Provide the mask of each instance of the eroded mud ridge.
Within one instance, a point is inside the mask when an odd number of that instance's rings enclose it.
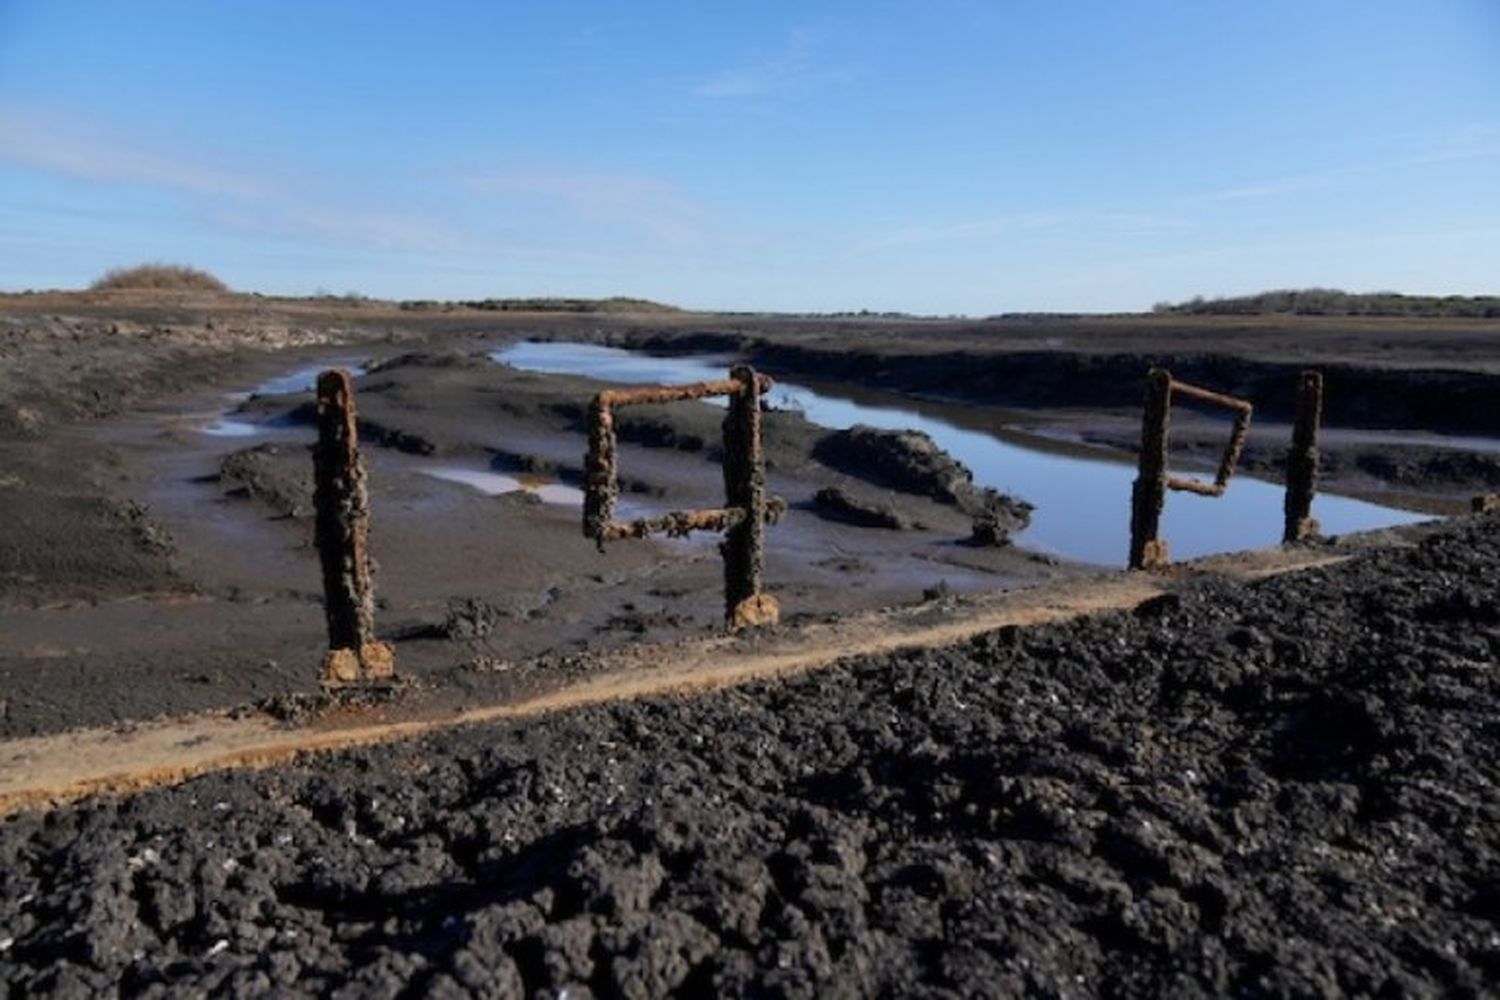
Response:
[[[627,703],[304,761],[297,766],[203,778],[172,789],[11,818],[0,829],[0,985],[13,992],[313,993],[648,996],[670,991],[799,996],[901,992],[1073,995],[1416,993],[1484,994],[1500,975],[1500,768],[1493,749],[1500,732],[1500,615],[1489,580],[1500,557],[1500,524],[1460,521],[1334,567],[1247,585],[1190,586],[1128,613],[1059,626],[993,633],[958,647],[858,661],[809,677],[692,700]]]

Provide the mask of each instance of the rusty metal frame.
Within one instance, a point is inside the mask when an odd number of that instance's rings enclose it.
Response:
[[[1173,378],[1169,382],[1168,405],[1170,409],[1172,394],[1179,394],[1202,402],[1232,410],[1235,416],[1230,438],[1221,459],[1215,478],[1212,483],[1192,478],[1168,476],[1164,480],[1166,488],[1211,497],[1218,497],[1224,494],[1233,475],[1244,447],[1254,406],[1249,401],[1189,384]]]
[[[1129,567],[1136,570],[1161,570],[1171,564],[1167,544],[1160,536],[1160,522],[1167,488],[1212,497],[1224,495],[1243,449],[1253,409],[1248,401],[1178,381],[1166,369],[1154,368],[1147,373],[1138,474],[1132,488]],[[1174,393],[1234,411],[1236,420],[1213,483],[1168,475],[1168,443],[1172,397]]]
[[[747,515],[743,508],[731,507],[673,511],[628,521],[615,520],[615,507],[618,496],[617,440],[613,416],[618,407],[659,404],[741,394],[745,387],[737,378],[673,386],[654,386],[631,389],[602,391],[591,403],[589,422],[590,445],[585,474],[584,534],[597,542],[602,551],[604,542],[662,534],[672,537],[684,537],[696,530],[724,532],[738,523]],[[769,376],[757,375],[755,379],[757,398],[767,392],[773,383]]]
[[[763,590],[765,524],[775,522],[786,507],[783,501],[767,494],[761,434],[761,397],[772,386],[772,380],[743,365],[732,368],[729,379],[678,386],[658,386],[601,392],[592,400],[589,419],[589,448],[586,460],[583,532],[603,551],[606,541],[662,534],[678,538],[697,530],[720,531],[725,536],[719,547],[724,561],[726,623],[731,629],[776,623],[780,611],[774,598]],[[724,507],[674,511],[630,521],[615,520],[619,488],[614,410],[618,407],[701,399],[727,395],[730,401],[723,424],[723,474],[726,497]]]

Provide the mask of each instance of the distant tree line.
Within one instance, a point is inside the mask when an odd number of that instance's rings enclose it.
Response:
[[[491,298],[453,303],[430,300],[408,300],[400,303],[400,308],[407,311],[450,310],[455,307],[487,311],[594,313],[643,313],[680,311],[677,307],[643,299],[616,296],[602,299],[564,298]]]
[[[1247,296],[1205,299],[1202,295],[1181,303],[1158,303],[1152,310],[1160,314],[1250,316],[1292,314],[1297,315],[1346,316],[1500,318],[1500,296],[1442,296],[1408,295],[1394,292],[1350,293],[1336,289],[1311,288],[1299,290],[1275,290]]]

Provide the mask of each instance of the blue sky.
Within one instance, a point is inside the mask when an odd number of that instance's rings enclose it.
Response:
[[[1500,292],[1500,0],[1136,0],[718,3],[461,3],[0,0],[0,288],[78,287],[114,265],[159,259],[205,266],[238,289],[293,293],[355,291],[391,298],[625,294],[699,307],[787,310],[867,309],[981,315],[1015,310],[1142,310],[1161,300],[1313,285],[1446,293]]]

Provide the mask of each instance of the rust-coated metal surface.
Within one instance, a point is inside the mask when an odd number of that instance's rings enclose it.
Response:
[[[728,379],[673,386],[657,386],[600,392],[591,402],[589,414],[589,448],[585,461],[584,535],[594,540],[602,552],[607,541],[646,537],[657,533],[680,538],[696,530],[720,531],[726,535],[720,548],[725,568],[725,621],[732,627],[774,623],[779,616],[775,600],[763,592],[765,522],[775,520],[785,505],[767,495],[761,433],[760,396],[772,386],[772,380],[747,366],[735,366]],[[728,395],[730,403],[723,423],[725,507],[676,511],[625,521],[617,520],[618,482],[617,442],[613,410],[618,406],[657,404]]]
[[[1298,407],[1286,472],[1284,543],[1294,543],[1317,537],[1321,526],[1311,515],[1311,507],[1316,491],[1319,454],[1317,444],[1317,437],[1322,417],[1324,384],[1321,373],[1309,371],[1301,374],[1298,387]]]
[[[315,537],[322,569],[330,647],[323,664],[323,682],[331,686],[390,680],[395,671],[392,648],[375,640],[373,571],[367,547],[370,510],[365,467],[358,448],[357,417],[352,377],[346,369],[324,371],[317,380],[317,416],[319,439],[314,452],[315,490]]]
[[[1164,369],[1154,368],[1148,373],[1138,471],[1132,494],[1131,543],[1128,564],[1131,569],[1154,570],[1164,568],[1170,561],[1167,545],[1159,536],[1161,514],[1167,489],[1214,497],[1223,496],[1234,473],[1245,444],[1253,409],[1249,401],[1176,380]],[[1235,416],[1230,438],[1212,482],[1167,475],[1167,452],[1172,398],[1175,394],[1234,411]]]

